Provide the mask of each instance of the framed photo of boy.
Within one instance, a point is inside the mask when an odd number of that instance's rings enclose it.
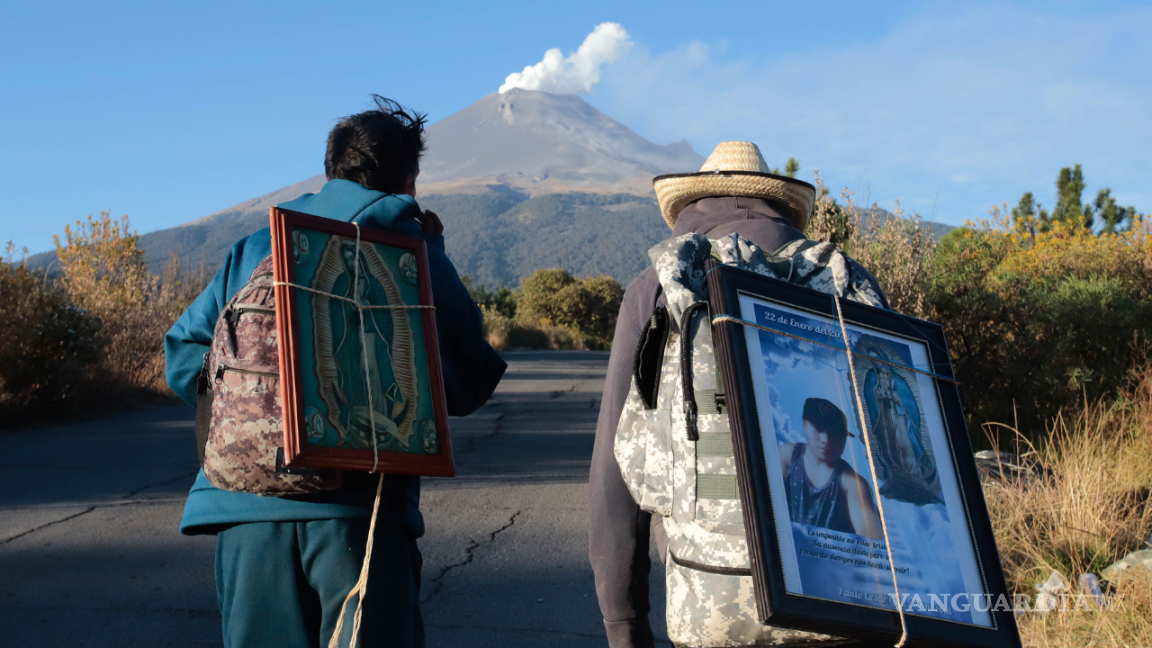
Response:
[[[941,326],[843,299],[838,304],[830,295],[713,262],[708,281],[717,352],[732,433],[758,610],[764,623],[861,639],[895,643],[903,635],[895,594],[898,589],[910,646],[1013,648],[1021,646],[981,487]],[[852,349],[850,358],[845,345],[845,329]]]
[[[423,239],[276,208],[270,210],[282,402],[284,409],[284,464],[288,470],[322,468],[451,477],[455,475],[426,250]]]

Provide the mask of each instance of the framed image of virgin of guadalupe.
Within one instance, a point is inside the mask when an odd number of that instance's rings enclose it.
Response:
[[[717,353],[733,440],[758,613],[766,624],[895,644],[907,630],[908,646],[1018,648],[1020,641],[979,479],[943,332],[939,325],[829,295],[741,269],[712,263],[708,283]]]
[[[286,468],[322,468],[442,476],[455,476],[425,243],[422,239],[275,208],[270,213],[285,442]]]

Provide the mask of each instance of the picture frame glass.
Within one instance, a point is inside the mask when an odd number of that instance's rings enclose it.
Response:
[[[786,592],[791,595],[894,611],[892,575],[859,415],[867,423],[879,493],[905,613],[994,629],[993,615],[977,601],[987,591],[957,476],[953,451],[936,380],[925,368],[932,367],[926,341],[846,322],[862,410],[858,407],[839,320],[741,291],[738,305],[742,318],[789,335],[741,327],[746,345],[775,526]],[[949,605],[944,597],[967,592],[975,605]]]
[[[363,310],[363,317],[348,299],[375,305],[421,304],[417,258],[409,249],[361,240],[358,256],[355,239],[296,225],[292,230],[292,261],[296,284],[313,289],[296,291],[297,311],[311,315],[298,319],[305,443],[320,448],[372,449],[372,423],[374,421],[378,451],[432,456],[440,453],[425,339],[423,311],[411,308],[372,308]]]

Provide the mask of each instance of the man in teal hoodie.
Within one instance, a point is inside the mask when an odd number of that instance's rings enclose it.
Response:
[[[219,490],[210,484],[201,470],[189,494],[180,528],[183,534],[217,534],[216,581],[226,647],[315,648],[328,645],[345,597],[358,580],[375,492],[375,475],[348,473],[341,489],[305,497],[282,498]],[[286,209],[425,238],[449,415],[464,416],[481,406],[491,395],[507,367],[483,337],[481,315],[444,251],[443,227],[435,213],[421,211],[414,198],[419,159],[424,149],[424,115],[408,113],[392,101],[376,96],[377,108],[345,118],[330,132],[325,160],[327,182],[318,194],[307,194],[279,206]],[[388,474],[384,483],[360,638],[360,646],[421,647],[425,643],[418,604],[421,558],[415,542],[425,531],[419,507],[419,477]],[[235,243],[214,279],[165,335],[168,384],[184,401],[195,405],[197,378],[220,311],[272,249],[268,227]],[[349,645],[352,623],[344,623],[340,646]]]

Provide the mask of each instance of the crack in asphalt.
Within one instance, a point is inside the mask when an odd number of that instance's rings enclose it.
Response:
[[[189,473],[182,474],[167,480],[148,484],[136,489],[121,497],[120,499],[127,499],[132,497],[143,491],[153,487],[167,485],[186,478],[196,476],[201,468],[197,467],[196,470]]]
[[[508,415],[502,412],[492,420],[492,426],[491,431],[479,436],[472,437],[465,439],[464,447],[459,450],[456,454],[465,454],[475,452],[477,442],[488,440],[494,438],[502,432],[502,422]]]
[[[458,568],[467,566],[475,560],[477,550],[484,546],[492,544],[501,533],[515,525],[516,518],[523,512],[519,510],[512,513],[507,523],[490,533],[485,542],[478,542],[474,539],[469,538],[469,543],[465,550],[465,560],[442,567],[437,575],[428,580],[436,587],[421,604],[427,604],[440,594],[443,588],[443,579],[452,571]]]
[[[571,387],[565,390],[557,390],[550,392],[549,398],[555,399],[559,397],[564,394],[569,393],[575,392],[577,386],[574,382]]]
[[[98,506],[92,506],[78,513],[56,520],[47,523],[25,531],[5,539],[0,540],[0,545],[4,545],[22,537],[26,536],[57,524],[77,518],[97,510]]]
[[[148,498],[144,500],[122,501],[90,506],[79,512],[35,527],[6,538],[0,539],[0,545],[4,545],[16,540],[55,525],[72,520],[103,508],[109,508],[139,504],[144,504]],[[198,473],[199,467],[195,472],[187,473],[163,481],[147,484],[136,489],[121,497],[120,500],[126,500],[152,487],[165,485],[194,476]]]

